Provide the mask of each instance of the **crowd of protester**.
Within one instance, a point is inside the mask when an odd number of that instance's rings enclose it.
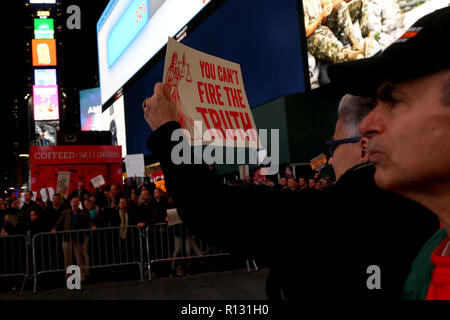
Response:
[[[266,176],[261,174],[261,168],[256,169],[252,177],[247,175],[243,181],[231,181],[227,183],[230,185],[258,186],[265,188],[269,188],[294,192],[298,192],[308,190],[322,190],[334,184],[335,182],[330,176],[322,174],[320,169],[309,174],[296,177],[292,172],[292,171],[288,165],[286,169],[277,176]]]
[[[24,234],[28,233],[32,236],[40,232],[49,232],[54,229],[58,231],[64,228],[62,217],[62,212],[71,207],[71,200],[75,197],[79,198],[82,210],[89,213],[89,221],[98,228],[121,226],[120,210],[128,212],[128,225],[136,225],[141,228],[159,223],[166,223],[167,209],[172,207],[166,193],[147,178],[139,186],[134,178],[125,179],[124,185],[116,184],[108,186],[102,185],[93,192],[89,192],[85,187],[83,182],[79,182],[76,189],[71,192],[67,199],[56,193],[44,202],[42,198],[38,197],[34,201],[32,191],[28,190],[24,192],[24,200],[21,206],[18,198],[0,198],[0,220],[1,236]],[[294,192],[306,190],[321,190],[335,183],[329,176],[321,177],[320,170],[309,176],[295,177],[288,166],[283,174],[279,176],[277,181],[261,174],[258,168],[254,173],[253,178],[247,177],[242,183],[246,185],[252,185],[278,189]],[[82,229],[79,227],[73,225],[70,229]]]
[[[136,226],[141,229],[158,224],[164,224],[168,221],[167,210],[174,207],[173,202],[161,188],[157,188],[150,178],[146,177],[139,185],[135,178],[126,179],[124,184],[103,185],[90,192],[85,187],[84,182],[78,182],[76,188],[66,198],[56,193],[44,200],[40,197],[34,198],[33,192],[29,190],[24,191],[22,200],[16,197],[4,199],[0,197],[0,228],[2,237],[10,235],[27,235],[30,239],[37,234],[50,232],[54,234],[58,231],[72,231],[84,229],[94,229],[108,227],[121,227],[120,238],[126,240],[128,226]],[[262,175],[259,168],[255,171],[252,178],[248,177],[238,183],[248,186],[254,186],[280,189],[292,192],[315,189],[320,191],[333,183],[329,177],[320,177],[320,170],[313,173],[309,176],[301,176],[296,179],[288,166],[277,181],[272,181],[272,177]],[[89,273],[89,256],[88,252],[89,236],[85,236],[82,241],[73,241],[65,236],[62,247],[66,266],[72,265],[72,251],[78,265],[85,266],[82,273],[82,280],[88,279]],[[186,243],[186,250],[189,256],[192,249],[195,255],[200,256],[204,253],[197,247],[195,240],[195,233],[189,225],[183,226],[175,230],[174,239],[174,258],[180,255],[183,239]],[[175,266],[175,259],[171,264],[172,275],[179,276],[185,275],[186,269],[179,263]],[[179,232],[187,234],[182,236]]]
[[[108,186],[101,186],[93,192],[86,190],[83,182],[79,182],[76,189],[69,195],[67,199],[56,193],[45,202],[39,197],[33,200],[33,193],[29,190],[25,191],[23,205],[19,204],[19,198],[0,198],[0,224],[2,236],[30,233],[31,237],[38,232],[48,232],[54,229],[58,231],[64,229],[62,212],[71,207],[71,200],[75,198],[79,199],[81,209],[89,213],[89,220],[97,227],[112,227],[121,225],[120,211],[126,209],[128,214],[128,225],[136,225],[143,227],[153,224],[166,222],[166,214],[169,204],[166,193],[147,179],[138,186],[134,179],[127,179],[124,185],[115,184]],[[73,224],[70,229],[82,229]]]
[[[147,178],[138,186],[135,178],[125,179],[125,185],[115,184],[108,186],[101,186],[93,192],[89,192],[85,187],[83,182],[79,182],[76,189],[71,192],[67,199],[56,193],[45,202],[38,196],[34,202],[32,191],[28,190],[24,192],[24,200],[21,206],[18,198],[0,198],[0,220],[1,236],[30,233],[31,237],[38,232],[48,232],[53,229],[62,230],[62,224],[60,220],[63,210],[70,208],[72,199],[78,196],[82,209],[88,211],[90,220],[97,227],[108,227],[121,226],[120,210],[126,209],[128,213],[128,225],[136,225],[141,228],[158,223],[166,223],[167,211],[171,206],[166,193]],[[335,183],[329,176],[321,177],[320,170],[309,176],[294,177],[288,166],[284,174],[279,176],[278,181],[260,174],[260,169],[256,170],[252,179],[249,175],[242,183],[246,185],[262,186],[296,192],[307,190],[321,190]]]

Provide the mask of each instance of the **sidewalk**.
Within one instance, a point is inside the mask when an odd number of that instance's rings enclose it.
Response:
[[[0,300],[115,300],[249,300],[266,300],[265,286],[268,270],[264,268],[257,271],[248,272],[243,269],[221,272],[206,272],[179,278],[164,277],[152,280],[119,282],[114,281],[83,285],[81,290],[70,290],[63,288],[40,291],[36,294],[26,291],[21,294],[17,292],[9,293],[0,293]]]

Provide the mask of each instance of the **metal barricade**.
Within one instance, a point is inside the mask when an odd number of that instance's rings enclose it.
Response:
[[[166,223],[159,223],[147,227],[145,231],[146,245],[146,265],[148,273],[148,279],[151,280],[151,265],[156,262],[172,262],[172,270],[174,270],[174,265],[177,260],[184,260],[223,256],[229,256],[230,254],[214,247],[207,242],[200,239],[193,234],[189,227],[184,224],[177,224],[169,227]]]
[[[94,231],[89,229],[66,231],[60,231],[55,234],[49,233],[40,233],[35,235],[32,240],[33,275],[34,277],[34,292],[37,292],[37,279],[39,275],[52,272],[62,272],[66,270],[69,265],[75,264],[79,266],[81,270],[82,278],[89,276],[89,269],[103,267],[111,267],[136,264],[139,268],[141,281],[143,281],[143,237],[141,230],[135,226],[129,226],[125,229],[120,227],[99,228]]]
[[[0,277],[23,277],[21,292],[22,292],[24,287],[25,281],[29,274],[30,269],[29,260],[28,249],[29,239],[24,235],[11,235],[7,236],[0,236]]]

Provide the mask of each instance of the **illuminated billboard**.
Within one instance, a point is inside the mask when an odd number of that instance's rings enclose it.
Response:
[[[35,79],[34,84],[37,85],[44,86],[51,85],[55,85],[57,84],[56,75],[56,69],[35,69],[34,72]]]
[[[112,145],[117,145],[122,146],[122,157],[126,157],[124,156],[127,155],[126,132],[125,122],[124,97],[122,96],[117,100],[108,108],[102,112],[101,119],[101,125],[103,131],[110,131],[112,136]]]
[[[55,4],[56,2],[56,0],[30,0],[30,4]]]
[[[100,88],[91,88],[93,89],[80,90],[80,122],[82,131],[102,131],[103,129],[101,119],[102,121],[102,109],[100,93]]]
[[[56,39],[32,39],[32,54],[33,66],[57,66],[56,53]]]
[[[35,39],[53,39],[54,37],[54,23],[53,19],[34,19],[34,29]]]
[[[111,0],[97,23],[97,31],[101,95],[103,104],[111,97],[165,45],[169,36],[173,37],[203,8],[211,1],[162,0]]]
[[[58,85],[49,85],[45,86],[39,85],[33,85],[33,95],[34,117],[34,121],[49,120],[59,120],[59,108],[58,89]]]
[[[312,90],[329,81],[323,72],[329,63],[339,63],[371,57],[387,47],[403,34],[410,26],[423,16],[448,5],[448,0],[437,0],[419,1],[412,5],[410,3],[392,0],[385,1],[369,0],[362,2],[359,8],[356,4],[345,6],[330,6],[330,0],[321,1],[302,1],[307,51],[310,85]],[[318,23],[318,19],[325,11],[327,5],[330,9],[327,16]]]

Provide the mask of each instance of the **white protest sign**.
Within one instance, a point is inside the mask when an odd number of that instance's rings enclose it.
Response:
[[[40,194],[43,202],[47,202],[48,199],[47,194],[47,188],[43,188],[40,190]]]
[[[177,104],[178,108],[178,120],[182,128],[189,131],[188,141],[192,144],[197,145],[205,144],[213,146],[235,146],[256,148],[260,146],[255,124],[245,91],[240,65],[190,48],[169,37],[166,53],[163,80],[169,84],[170,94]]]
[[[49,198],[51,202],[53,200],[53,196],[55,193],[54,189],[52,187],[48,187],[50,188],[47,188],[49,193]]]
[[[172,226],[174,225],[183,223],[177,212],[177,209],[167,209],[168,225],[168,226]]]
[[[70,172],[66,172],[60,171],[59,173],[58,171],[57,182],[57,187],[56,192],[60,194],[62,197],[67,198],[68,196],[69,185],[70,181],[70,177],[71,173]]]
[[[53,188],[51,187],[47,188],[43,188],[40,190],[40,194],[43,201],[43,202],[52,201],[53,197],[53,196],[55,193]]]
[[[143,177],[145,176],[145,172],[144,155],[142,154],[136,154],[132,155],[129,155],[125,156],[124,160],[126,168],[126,171],[127,177]]]
[[[102,175],[98,175],[100,176],[97,176],[91,179],[91,182],[95,189],[96,188],[97,188],[102,185],[105,184],[105,181]]]

